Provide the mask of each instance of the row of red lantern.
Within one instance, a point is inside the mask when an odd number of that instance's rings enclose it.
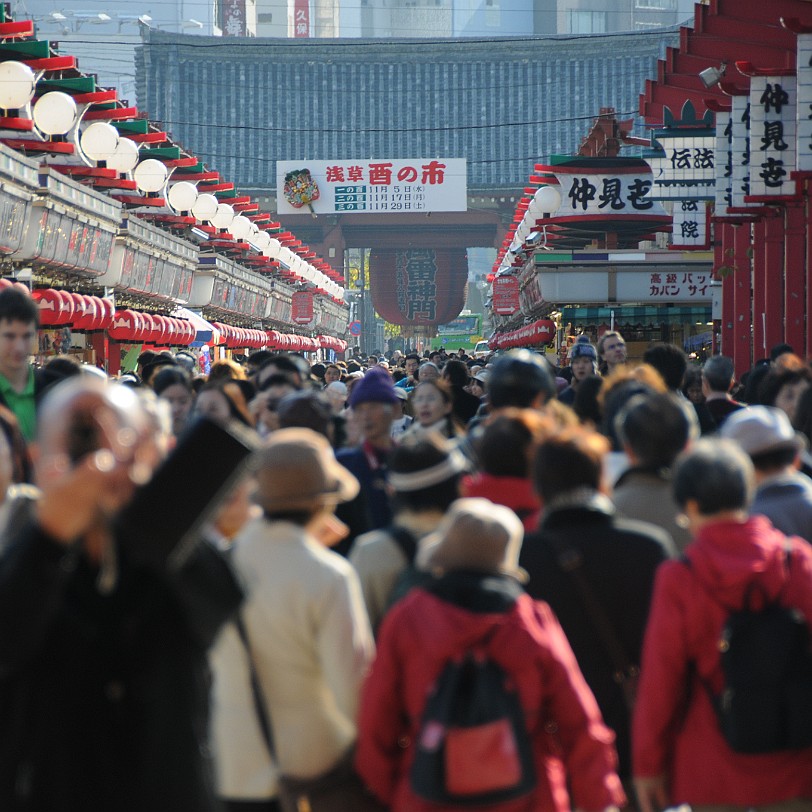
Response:
[[[112,325],[115,313],[113,301],[99,297],[48,288],[49,289],[37,289],[31,292],[32,299],[37,303],[41,326],[65,326],[70,325],[73,330],[84,330],[88,331],[108,329]]]
[[[242,328],[218,322],[213,322],[212,325],[219,334],[219,344],[231,349],[242,348],[250,348],[259,349],[265,347],[268,343],[265,331],[256,329]]]
[[[161,345],[189,346],[195,339],[196,330],[193,324],[186,320],[127,309],[116,311],[108,332],[109,337],[117,341]]]
[[[549,344],[555,338],[556,328],[553,321],[542,319],[517,329],[504,333],[494,334],[489,340],[489,348],[494,349],[508,349],[520,347],[543,345]]]
[[[339,352],[344,352],[347,347],[347,342],[344,341],[335,337],[330,336],[320,335],[317,338],[322,348],[329,349]]]

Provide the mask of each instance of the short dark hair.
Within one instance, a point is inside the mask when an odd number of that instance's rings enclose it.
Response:
[[[302,372],[297,362],[293,361],[291,357],[285,354],[275,354],[265,359],[260,365],[257,374],[259,376],[269,367],[273,366],[282,372],[294,376],[298,379],[302,379]],[[294,384],[298,389],[298,384]]]
[[[681,386],[687,365],[687,357],[682,349],[672,344],[660,343],[647,348],[643,355],[643,362],[652,366],[660,373],[668,389],[675,391]]]
[[[509,408],[501,411],[487,420],[481,434],[475,442],[475,449],[478,463],[483,472],[498,477],[515,477],[527,479],[530,475],[532,458],[536,447],[543,437],[552,432],[552,423],[537,411],[530,409]]]
[[[783,354],[794,354],[795,351],[791,345],[787,343],[780,343],[773,346],[770,351],[770,360],[774,361]]]
[[[701,514],[707,516],[725,511],[746,509],[750,502],[754,486],[754,476],[752,462],[742,449],[733,441],[721,438],[702,438],[693,444],[677,458],[673,471],[673,489],[675,500],[680,507],[684,508],[688,501],[695,501]]]
[[[8,287],[0,291],[0,320],[15,321],[39,326],[39,311],[36,302],[27,294],[16,287]]]
[[[488,379],[488,400],[492,408],[500,408],[508,406],[523,408],[532,406],[541,395],[543,403],[555,397],[556,389],[551,368],[546,359],[525,349],[510,351],[498,358],[491,369],[491,373]]]
[[[785,386],[795,384],[803,381],[812,382],[812,373],[807,366],[789,369],[771,368],[762,380],[758,388],[758,400],[760,404],[773,406],[781,390]]]
[[[771,450],[758,454],[751,455],[751,460],[755,469],[760,472],[767,473],[780,471],[794,463],[798,455],[798,450],[794,447]]]
[[[533,479],[538,493],[545,502],[550,503],[558,497],[581,488],[600,490],[603,471],[603,459],[609,447],[608,441],[601,435],[584,429],[569,429],[555,436],[549,437],[540,443],[533,464]]]
[[[734,366],[732,359],[722,355],[715,355],[708,359],[702,367],[702,375],[711,390],[717,392],[729,392],[733,378]]]
[[[670,394],[639,394],[630,399],[616,417],[616,432],[622,443],[627,444],[644,467],[657,469],[670,467],[678,455],[686,446],[689,440],[699,435],[695,411],[689,403]]]
[[[462,387],[466,385],[470,379],[470,374],[467,365],[461,360],[456,360],[452,359],[447,362],[443,370],[443,377],[450,383],[452,387]]]
[[[191,381],[191,377],[185,369],[179,366],[174,365],[166,366],[155,374],[152,384],[152,388],[156,395],[160,395],[165,390],[171,386],[178,384],[182,385],[191,392],[192,391]]]
[[[625,346],[625,341],[620,333],[616,331],[606,331],[599,339],[597,345],[597,350],[600,357],[603,357],[605,343],[611,338],[618,338]]]

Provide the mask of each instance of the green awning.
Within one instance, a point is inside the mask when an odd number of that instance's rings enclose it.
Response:
[[[626,323],[635,324],[666,324],[670,325],[711,321],[711,304],[705,306],[628,306],[606,307],[565,307],[561,309],[563,323],[596,324],[609,323],[613,316],[616,324]]]

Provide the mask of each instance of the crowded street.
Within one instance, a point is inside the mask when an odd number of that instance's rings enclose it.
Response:
[[[812,209],[812,5],[806,0],[654,0],[497,4],[298,0],[167,0],[157,5],[0,2],[0,812],[730,812],[812,812]]]

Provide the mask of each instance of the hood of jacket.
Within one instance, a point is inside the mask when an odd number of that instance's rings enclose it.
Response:
[[[708,589],[715,600],[732,609],[741,607],[748,591],[755,588],[769,601],[776,600],[786,581],[786,537],[763,516],[753,516],[744,522],[724,521],[711,523],[702,527],[684,553],[699,581]]]
[[[495,476],[487,473],[479,473],[463,477],[461,488],[462,495],[468,497],[484,497],[495,503],[512,509],[522,521],[526,530],[532,530],[536,528],[541,507],[531,480],[527,478]]]

